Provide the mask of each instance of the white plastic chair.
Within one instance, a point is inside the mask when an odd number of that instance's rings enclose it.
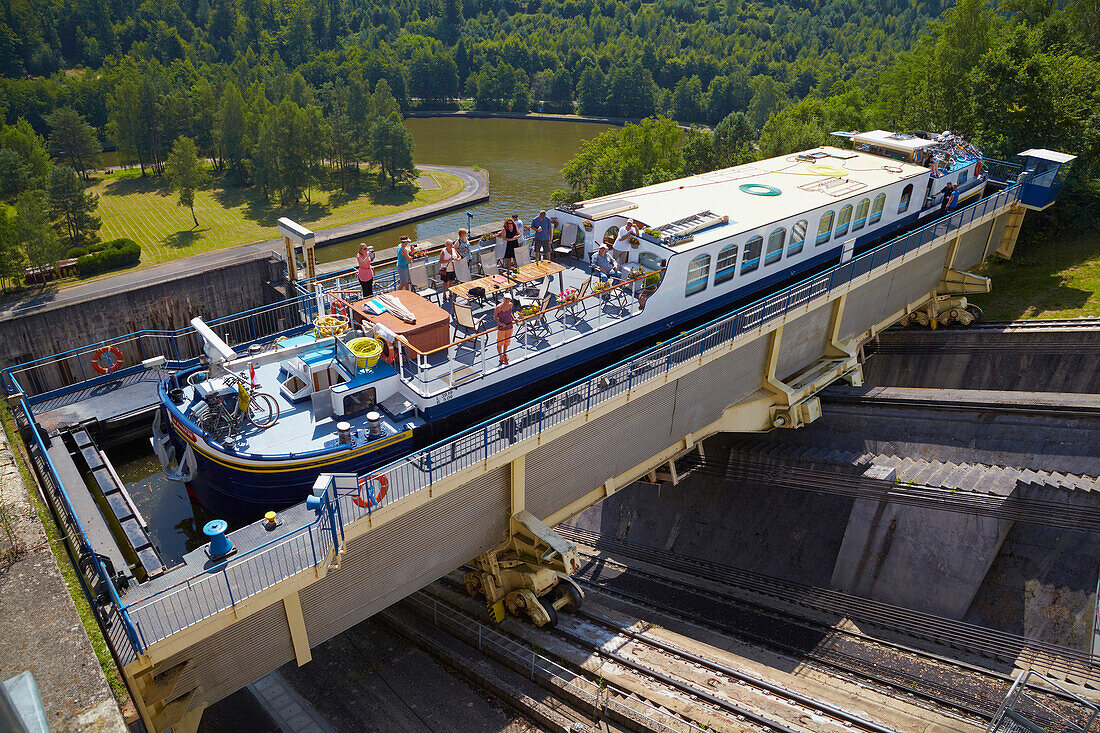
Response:
[[[454,262],[454,271],[458,282],[470,282],[473,278],[470,271],[469,265],[465,258],[460,258]]]
[[[417,294],[432,300],[438,300],[440,293],[430,286],[428,278],[427,263],[421,263],[421,264],[410,266],[409,270],[410,280]]]

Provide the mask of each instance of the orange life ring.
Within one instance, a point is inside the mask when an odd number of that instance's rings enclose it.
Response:
[[[983,165],[981,161],[982,160],[978,160],[975,165],[975,174],[974,172],[975,177],[981,176],[983,171]]]
[[[396,359],[396,352],[397,348],[395,344],[392,344],[384,339],[381,339],[383,346],[381,358],[384,362],[393,365]]]
[[[113,372],[122,366],[124,359],[122,352],[114,345],[100,347],[94,354],[92,361],[92,365],[95,371],[100,374],[107,374]],[[102,360],[105,355],[107,357],[105,365]]]
[[[334,297],[332,304],[332,312],[345,318],[348,317],[349,308],[347,302],[338,297]]]
[[[386,476],[382,474],[378,474],[369,477],[361,483],[357,494],[353,499],[353,503],[362,508],[369,508],[372,506],[377,506],[385,497],[388,491],[389,484]],[[377,482],[379,487],[377,493],[373,494],[369,488],[373,482]]]

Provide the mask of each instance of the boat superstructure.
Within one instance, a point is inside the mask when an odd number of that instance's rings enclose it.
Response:
[[[212,348],[209,367],[171,376],[161,387],[162,418],[158,423],[162,459],[206,505],[224,514],[256,514],[302,499],[321,470],[362,473],[412,448],[418,436],[432,438],[468,423],[468,418],[503,409],[523,390],[599,364],[610,355],[648,341],[703,316],[758,297],[802,275],[841,262],[943,207],[936,195],[949,182],[962,182],[977,194],[985,180],[961,155],[951,171],[932,170],[912,137],[907,161],[869,144],[889,133],[853,137],[854,149],[827,146],[650,186],[555,209],[551,214],[560,237],[557,261],[539,271],[524,246],[516,271],[499,271],[504,244],[489,238],[476,247],[459,280],[487,286],[441,303],[441,288],[433,288],[434,258],[416,264],[426,285],[414,297],[439,302],[450,320],[445,343],[430,348],[394,335],[361,317],[363,303],[340,289],[321,295],[323,310],[345,320],[347,332],[335,333],[319,328],[277,342],[263,352],[237,355]],[[211,392],[230,402],[237,398],[236,384],[248,378],[277,402],[279,417],[269,428],[249,427],[230,436],[211,435],[202,422]],[[604,285],[590,263],[600,244],[613,241],[629,219],[641,224],[621,276]],[[493,305],[504,290],[516,297],[517,320],[506,363],[497,358]],[[392,364],[361,365],[349,345],[353,340],[379,336],[394,344]]]

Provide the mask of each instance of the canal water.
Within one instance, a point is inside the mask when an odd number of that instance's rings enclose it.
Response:
[[[581,143],[610,128],[606,125],[591,123],[498,118],[482,119],[446,118],[410,118],[404,121],[415,141],[414,157],[417,162],[482,168],[488,171],[490,182],[490,200],[480,204],[369,236],[317,249],[318,260],[324,262],[353,257],[359,242],[366,241],[379,250],[391,248],[403,234],[417,240],[449,233],[467,225],[466,211],[473,213],[473,224],[502,223],[504,216],[516,213],[526,222],[530,222],[540,209],[547,208],[554,190],[566,187],[560,171],[563,165],[578,152]]]
[[[418,162],[486,168],[490,177],[490,200],[469,208],[475,225],[502,221],[504,216],[515,212],[528,223],[537,211],[548,206],[553,191],[565,185],[559,170],[579,150],[581,143],[610,127],[602,124],[508,119],[412,118],[405,121],[415,140],[415,157]],[[141,440],[106,451],[150,527],[153,540],[168,566],[178,563],[184,554],[207,543],[201,527],[215,517],[190,500],[182,483],[167,480],[147,440]],[[379,249],[390,248],[402,234],[418,239],[450,233],[467,224],[466,208],[376,235],[317,249],[318,259],[325,262],[353,256],[359,242],[366,240]]]

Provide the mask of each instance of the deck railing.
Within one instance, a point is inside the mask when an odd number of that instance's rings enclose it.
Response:
[[[670,370],[765,327],[768,323],[852,283],[856,279],[970,223],[1016,202],[1021,186],[1017,184],[804,281],[701,326],[662,345],[656,346],[570,385],[380,468],[360,481],[371,483],[385,475],[389,488],[383,500],[364,508],[355,503],[359,489],[339,489],[333,506],[340,533],[347,524],[369,516],[376,508],[390,505],[432,485],[436,481],[483,462],[517,442],[538,436],[544,431],[651,380],[663,377]],[[185,579],[122,610],[125,617],[157,619],[157,623],[173,619],[186,626],[238,603],[240,591],[234,592],[234,582],[267,583],[271,555],[299,564],[285,570],[286,577],[313,566],[302,552],[310,530],[300,529],[240,555],[224,565]],[[143,636],[143,644],[154,642]]]
[[[1090,733],[1100,727],[1100,707],[1086,700],[1060,684],[1032,670],[1020,671],[1005,699],[995,713],[988,729],[989,733],[1027,733],[1033,730],[1060,730],[1069,733]],[[1034,695],[1035,689],[1044,693],[1051,688],[1062,693],[1064,699],[1073,700],[1065,705],[1053,706],[1048,703],[1049,698],[1047,694]]]
[[[981,162],[987,176],[991,180],[1003,183],[1007,183],[1015,181],[1022,168],[1022,164],[1000,160],[995,158],[983,157]]]

